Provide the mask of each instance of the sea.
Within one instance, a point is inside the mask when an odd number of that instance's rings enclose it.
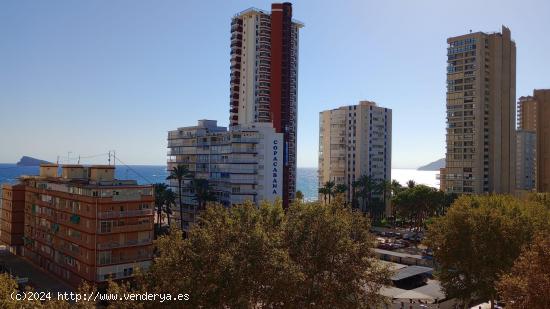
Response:
[[[137,180],[139,184],[147,184],[164,182],[168,174],[166,166],[152,165],[131,165],[127,166],[121,165],[116,168],[115,173],[115,177],[119,179],[133,179]],[[421,171],[414,169],[392,169],[392,178],[405,185],[407,181],[413,180],[418,184],[422,184],[437,188],[439,188],[439,182],[436,178],[437,171]],[[297,190],[302,191],[305,200],[313,201],[318,198],[318,189],[317,168],[298,167],[297,172]],[[38,175],[39,171],[39,167],[33,166],[18,166],[15,164],[0,164],[0,184],[4,183],[8,183],[12,184],[17,182],[17,178],[22,175]]]

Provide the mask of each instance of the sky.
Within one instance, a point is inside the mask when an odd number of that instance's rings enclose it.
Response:
[[[112,150],[127,164],[166,164],[166,132],[179,127],[195,125],[198,119],[214,119],[226,127],[229,116],[230,22],[233,15],[250,7],[270,10],[270,1],[186,0],[122,0],[60,1],[0,0],[0,162],[15,163],[23,154],[51,161],[61,158],[89,157]],[[372,100],[393,110],[393,142],[392,167],[397,168],[413,168],[444,157],[445,141],[446,38],[474,31],[495,32],[508,25],[517,44],[517,96],[528,95],[536,88],[550,88],[550,35],[550,0],[468,0],[454,1],[432,0],[412,0],[304,1],[293,2],[294,18],[304,22],[299,41],[298,122],[298,167],[316,167],[318,158],[318,120],[320,111],[357,103],[361,100]],[[80,163],[107,163],[107,154],[84,159]]]

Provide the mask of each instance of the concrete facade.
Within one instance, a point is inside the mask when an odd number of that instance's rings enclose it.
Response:
[[[299,36],[299,30],[304,24],[292,19],[292,3],[273,3],[270,12],[253,8],[248,9],[234,16],[231,23],[231,46],[230,105],[230,126],[244,125],[261,122],[271,123],[277,133],[284,133],[284,139],[282,149],[284,153],[283,172],[283,206],[287,207],[294,198],[296,189],[297,113],[298,52]]]
[[[247,200],[259,205],[262,201],[273,202],[277,199],[282,199],[283,189],[283,153],[282,149],[283,141],[283,134],[275,132],[270,123],[257,123],[233,126],[229,129],[217,126],[217,122],[213,120],[200,120],[197,126],[180,128],[168,133],[168,169],[181,165],[188,169],[195,178],[207,179],[211,185],[218,202],[228,207],[234,205],[243,203]],[[187,230],[197,214],[197,203],[192,189],[190,176],[184,181],[182,199],[185,206],[183,215],[184,227]],[[170,186],[174,192],[178,192],[178,185],[177,180],[170,180]],[[174,219],[179,220],[179,214]],[[176,213],[180,209],[176,207]]]
[[[536,160],[537,166],[536,170],[537,178],[536,182],[537,192],[550,192],[550,89],[542,89],[540,90],[534,90],[534,97],[537,103],[537,133]]]
[[[362,101],[356,105],[344,106],[336,109],[320,112],[319,129],[319,168],[318,175],[319,187],[323,186],[327,181],[333,181],[337,184],[345,184],[348,188],[347,198],[350,202],[352,198],[352,183],[363,175],[367,175],[376,181],[391,181],[392,121],[392,109],[377,106],[374,102]]]
[[[517,136],[517,150],[516,161],[517,165],[516,176],[516,181],[517,189],[528,191],[535,189],[536,181],[536,133],[528,130],[519,130],[516,132]]]
[[[441,175],[441,189],[447,192],[473,194],[490,193],[514,193],[516,186],[516,142],[515,129],[516,47],[508,28],[502,27],[502,33],[490,33],[476,32],[448,39],[447,103],[446,166]]]

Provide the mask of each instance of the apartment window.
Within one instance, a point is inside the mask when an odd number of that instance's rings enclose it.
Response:
[[[100,231],[104,233],[107,232],[111,232],[112,225],[112,221],[101,221],[100,224]]]
[[[100,251],[99,254],[99,264],[109,264],[111,263],[112,253],[111,251]]]

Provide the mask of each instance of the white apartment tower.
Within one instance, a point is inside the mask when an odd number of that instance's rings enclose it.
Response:
[[[319,186],[321,187],[328,181],[333,181],[337,184],[344,184],[348,187],[347,198],[350,202],[352,198],[352,183],[364,175],[369,175],[375,182],[391,181],[391,156],[392,116],[392,110],[378,106],[374,102],[362,101],[356,105],[344,106],[336,109],[320,112],[319,141]]]
[[[282,171],[283,152],[279,150],[283,142],[283,134],[275,132],[274,128],[268,123],[258,123],[233,127],[228,132],[227,128],[218,126],[216,120],[199,120],[197,126],[179,128],[168,133],[168,169],[181,165],[189,170],[195,178],[207,179],[218,203],[228,206],[245,203],[246,199],[258,205],[262,201],[273,202],[277,199],[281,199],[283,190]],[[197,201],[191,185],[192,176],[184,180],[182,199],[184,206],[184,212],[181,216],[184,221],[184,230],[188,229],[190,223],[194,222],[197,211]],[[178,193],[178,180],[170,180],[170,185],[174,191]],[[175,219],[179,221],[180,216],[176,215]],[[175,207],[176,212],[179,213],[179,208]]]
[[[299,30],[304,24],[292,19],[292,5],[288,3],[274,3],[270,12],[252,8],[244,11],[233,17],[231,24],[231,64],[230,87],[230,126],[243,125],[258,122],[267,122],[272,124],[276,132],[284,134],[283,153],[284,151],[283,178],[284,187],[283,194],[283,206],[288,207],[289,203],[294,197],[296,185],[297,96],[298,56],[298,38]]]

